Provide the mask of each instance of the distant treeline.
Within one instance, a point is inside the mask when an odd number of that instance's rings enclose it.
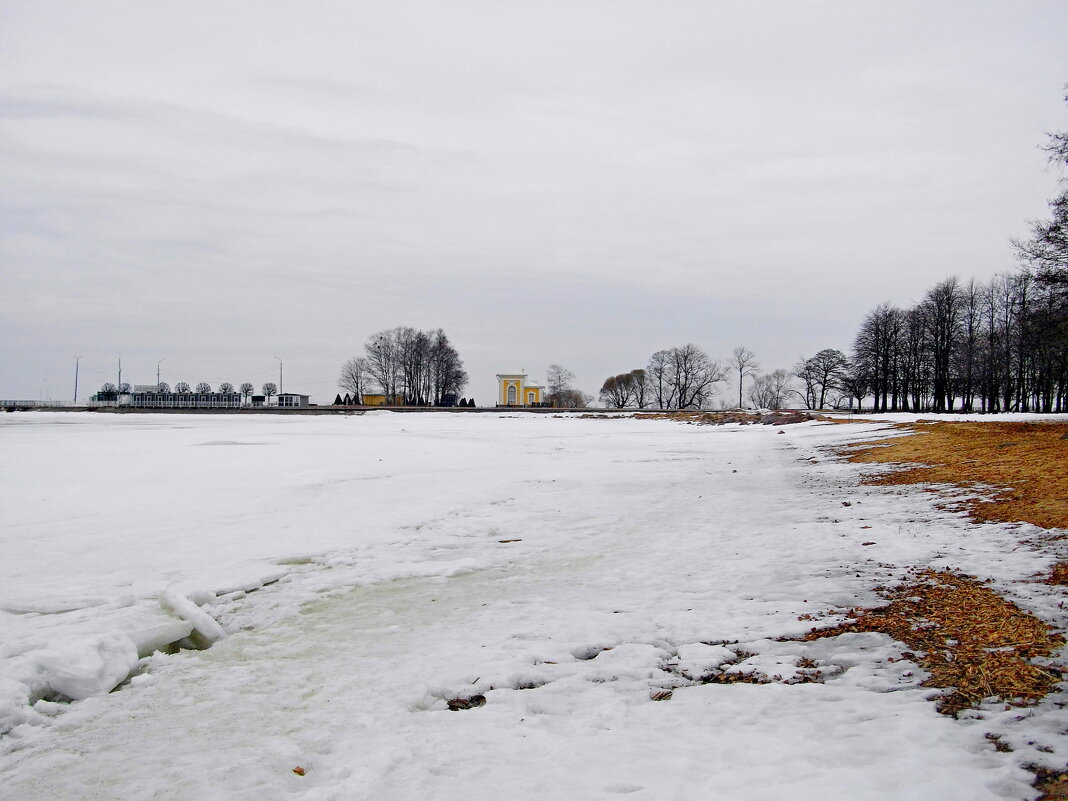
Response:
[[[1029,238],[1012,242],[1021,267],[1018,273],[996,277],[987,283],[950,278],[934,286],[918,305],[903,310],[884,303],[866,316],[856,337],[850,376],[855,397],[871,394],[878,410],[948,411],[952,410],[1068,412],[1068,185],[1062,176],[1060,194],[1050,202],[1051,218],[1033,222]],[[1052,166],[1068,167],[1068,132],[1050,134],[1045,148]]]
[[[655,352],[646,367],[606,378],[599,397],[607,406],[674,409],[707,408],[719,385],[733,373],[740,407],[743,403],[743,379],[753,377],[747,400],[761,408],[848,406],[884,411],[1068,412],[1068,266],[1060,271],[1027,269],[986,282],[946,279],[935,285],[916,306],[900,308],[884,302],[865,316],[854,341],[852,356],[829,347],[787,369],[759,375],[754,353],[741,346],[726,363],[715,361],[693,344]]]
[[[1063,287],[1027,272],[998,277],[987,283],[972,281],[963,285],[954,277],[935,285],[918,305],[903,310],[884,303],[865,316],[855,341],[849,388],[854,397],[874,396],[876,410],[949,411],[1068,411],[1068,305]]]
[[[748,399],[758,407],[775,408],[802,403],[811,408],[846,404],[886,411],[1068,412],[1068,180],[1061,178],[1062,192],[1050,202],[1050,219],[1032,222],[1029,238],[1012,242],[1021,269],[986,282],[949,278],[938,283],[915,305],[903,309],[884,302],[865,316],[854,339],[852,356],[830,347],[796,364],[791,371],[779,370],[761,376],[752,351],[737,347],[725,368],[691,345],[655,353],[646,368],[610,377],[601,388],[601,399],[610,406],[659,406],[665,408],[691,408],[706,405],[716,385],[731,371],[735,374],[739,405],[743,405],[743,379],[753,377]],[[1068,163],[1068,132],[1051,134],[1045,147],[1050,163],[1063,169]]]

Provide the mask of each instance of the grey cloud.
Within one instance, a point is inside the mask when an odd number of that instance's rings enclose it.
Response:
[[[39,392],[42,374],[66,375],[67,352],[94,349],[90,360],[105,366],[121,350],[134,371],[154,370],[156,359],[209,380],[243,380],[242,371],[284,355],[292,380],[331,397],[335,368],[375,330],[398,324],[445,327],[468,360],[476,398],[491,396],[495,371],[521,363],[537,375],[554,360],[570,365],[593,392],[606,374],[639,365],[653,349],[692,340],[718,355],[747,343],[770,370],[823,347],[847,347],[859,315],[882,299],[906,302],[947,273],[987,275],[1012,266],[1005,241],[1042,213],[1053,182],[1035,148],[1045,130],[1065,128],[1060,88],[1068,74],[1063,39],[1068,13],[1060,4],[1038,3],[1027,12],[961,3],[760,5],[573,3],[184,4],[180,7],[114,2],[49,11],[35,4],[3,6],[0,100],[0,395]]]

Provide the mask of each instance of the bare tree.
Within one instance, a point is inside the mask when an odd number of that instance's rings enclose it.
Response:
[[[573,389],[572,384],[576,376],[569,370],[560,364],[551,364],[546,372],[547,394],[546,400],[555,406],[561,406],[564,395]]]
[[[646,371],[639,368],[626,373],[619,374],[606,379],[599,393],[600,400],[608,407],[617,408],[626,408],[630,407],[645,408],[650,392]]]
[[[585,408],[593,399],[592,397],[573,387],[572,383],[575,378],[574,374],[564,366],[557,364],[551,364],[546,373],[546,390],[545,401],[554,407],[561,408]]]
[[[606,406],[616,408],[625,408],[632,403],[634,378],[631,373],[623,373],[606,379],[599,392],[599,398]]]
[[[933,390],[934,411],[944,411],[952,408],[953,399],[950,384],[950,371],[952,356],[961,332],[961,320],[962,300],[958,278],[952,277],[941,282],[929,290],[921,307],[925,316],[929,334],[933,373]]]
[[[228,382],[224,382],[219,385],[218,392],[221,394],[230,394],[234,392],[234,385]]]
[[[189,394],[191,391],[190,385],[186,382],[182,381],[176,384],[174,388],[176,393],[181,394]]]
[[[1031,221],[1031,239],[1013,241],[1017,254],[1021,261],[1034,270],[1037,277],[1049,283],[1068,286],[1068,190],[1050,202],[1051,216],[1049,221]]]
[[[639,368],[631,371],[630,376],[632,377],[635,405],[640,409],[645,409],[648,402],[649,390],[649,384],[646,372],[644,369]]]
[[[743,404],[743,382],[745,377],[750,376],[756,376],[759,370],[759,365],[756,361],[754,353],[743,346],[739,346],[733,350],[730,362],[731,368],[737,372],[738,376],[738,405],[740,409]]]
[[[208,394],[212,392],[211,386],[205,382],[199,382],[196,387],[196,394]]]
[[[551,364],[547,371],[547,390],[546,401],[555,407],[564,408],[584,408],[592,401],[592,397],[573,387],[572,383],[576,377],[571,371],[559,364]]]
[[[973,278],[962,288],[961,335],[960,346],[954,354],[953,372],[955,376],[956,391],[961,397],[963,410],[969,411],[973,410],[978,387],[978,371],[980,362],[982,294],[981,284]]]
[[[599,398],[601,402],[610,407],[619,408],[625,408],[618,383],[618,376],[611,376],[603,383],[599,393]]]
[[[932,368],[930,356],[928,318],[922,306],[900,311],[898,317],[900,321],[898,336],[894,345],[896,369],[890,376],[896,387],[893,393],[895,398],[900,398],[900,404],[895,402],[894,407],[907,410],[911,401],[913,410],[920,410],[931,391],[931,376]]]
[[[428,396],[435,405],[443,404],[449,398],[460,394],[468,382],[468,375],[463,367],[463,363],[456,349],[451,345],[445,332],[440,328],[430,334],[429,364],[426,371],[428,378]]]
[[[673,348],[670,352],[670,368],[673,381],[676,407],[680,409],[704,408],[715,392],[715,385],[725,380],[729,368],[710,358],[703,350],[691,343],[684,346]]]
[[[272,397],[277,394],[278,388],[276,384],[272,382],[266,382],[262,387],[262,391],[264,395],[268,400]]]
[[[1041,282],[1058,287],[1063,291],[1068,289],[1068,187],[1049,203],[1051,213],[1049,221],[1032,221],[1030,239],[1012,241],[1019,259]],[[1044,148],[1049,155],[1049,163],[1062,169],[1068,166],[1068,131],[1048,134],[1048,141]],[[1068,176],[1062,176],[1060,182],[1063,187],[1068,183]],[[1068,93],[1064,99],[1068,103]]]
[[[338,386],[348,394],[351,394],[353,403],[359,405],[363,403],[362,399],[368,378],[367,359],[360,357],[353,357],[346,361],[342,366],[340,375],[338,379]]]
[[[660,350],[652,355],[645,372],[649,386],[649,390],[657,408],[667,409],[674,407],[674,385],[671,378],[671,363],[669,350]]]
[[[379,332],[371,336],[365,344],[367,371],[386,397],[388,402],[392,402],[399,394],[398,390],[402,379],[402,355],[400,345],[398,341],[401,328]]]
[[[811,358],[802,360],[795,370],[795,374],[804,382],[805,388],[804,398],[808,408],[824,408],[828,392],[840,389],[842,379],[849,367],[849,361],[843,352],[833,349],[824,349]]]
[[[869,378],[862,364],[852,363],[850,369],[841,380],[842,389],[847,392],[850,399],[850,405],[852,409],[852,400],[856,398],[858,410],[863,407],[863,400],[869,393],[871,387]]]
[[[786,404],[787,398],[791,392],[791,376],[787,371],[780,369],[768,374],[755,377],[749,393],[750,400],[757,408],[770,409],[782,409]]]
[[[564,390],[556,399],[556,406],[562,409],[584,409],[589,406],[593,399],[593,395],[588,395],[581,390],[572,389]]]
[[[246,381],[240,385],[240,392],[244,400],[247,404],[248,399],[254,391],[254,387],[251,383]]]
[[[394,328],[401,369],[401,383],[406,405],[425,405],[429,389],[427,385],[430,339],[426,333],[409,327]]]
[[[171,393],[171,389],[168,383],[161,381],[157,386],[156,392],[166,394]]]

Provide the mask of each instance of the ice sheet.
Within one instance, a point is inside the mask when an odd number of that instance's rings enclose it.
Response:
[[[809,629],[804,613],[880,602],[874,587],[896,580],[910,564],[955,567],[988,578],[1022,605],[1064,626],[1056,591],[1026,580],[1049,567],[1053,557],[1021,544],[1028,527],[971,524],[919,488],[858,487],[865,466],[842,464],[828,448],[886,434],[882,424],[704,427],[649,420],[556,419],[539,415],[380,414],[349,417],[20,414],[0,416],[0,586],[1,716],[10,730],[0,743],[0,786],[19,799],[508,798],[1030,798],[1025,762],[1063,766],[1065,715],[1050,701],[1022,720],[994,705],[958,722],[935,713],[918,670],[887,637],[860,634],[811,644],[782,640]],[[57,666],[86,661],[80,702],[55,704]],[[769,676],[769,684],[701,684],[701,675],[724,667]],[[139,652],[128,683],[108,694],[111,672],[131,653],[122,636]],[[824,683],[795,683],[802,657],[819,665]],[[166,641],[211,648],[145,656]],[[994,730],[1018,746],[1012,753],[997,752],[985,735]],[[457,713],[448,701],[480,697],[487,702]]]

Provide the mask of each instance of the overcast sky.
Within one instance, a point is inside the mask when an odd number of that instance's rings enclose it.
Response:
[[[465,361],[476,402],[492,403],[498,373],[524,368],[537,380],[554,361],[570,367],[593,396],[608,375],[643,366],[655,350],[692,341],[720,359],[744,343],[768,372],[828,346],[848,350],[860,318],[880,301],[909,304],[944,276],[987,277],[1014,267],[1008,241],[1045,213],[1057,179],[1038,148],[1047,131],[1068,129],[1068,3],[1062,2],[495,2],[0,2],[0,398],[70,398],[79,354],[82,398],[114,376],[121,355],[124,381],[154,384],[158,361],[164,381],[276,381],[281,358],[284,388],[331,402],[340,366],[375,331],[399,325],[445,329]]]

